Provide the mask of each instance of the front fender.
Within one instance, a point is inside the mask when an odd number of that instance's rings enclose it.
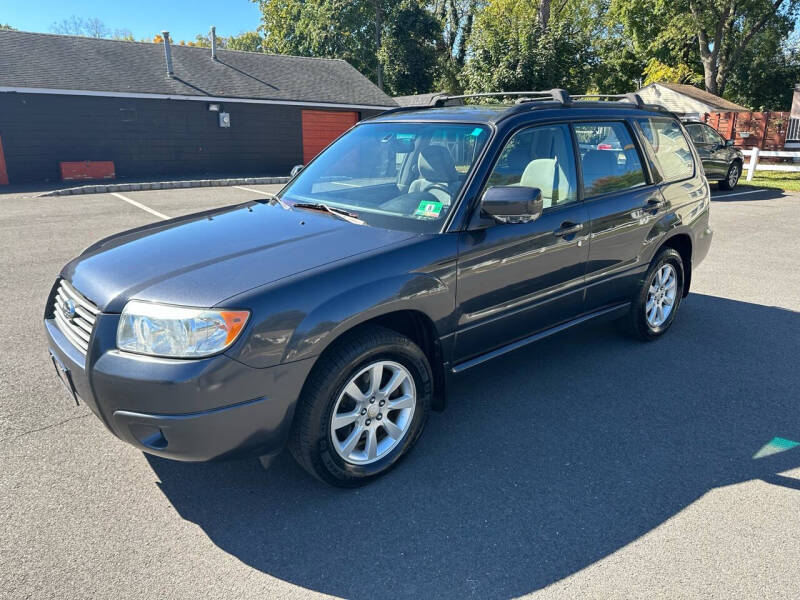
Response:
[[[412,273],[379,279],[330,297],[320,304],[299,324],[287,345],[283,362],[295,361],[318,355],[343,333],[364,322],[392,312],[410,310],[424,314],[433,322],[439,337],[448,331],[455,307],[455,291],[437,277],[422,273]]]
[[[255,289],[231,300],[232,304],[252,309],[252,323],[247,338],[230,351],[230,356],[250,366],[262,368],[318,355],[343,332],[365,321],[394,311],[413,310],[423,314],[432,321],[440,336],[450,332],[454,328],[457,236],[443,234],[416,238],[396,247],[338,263],[319,270],[306,272],[262,289]]]

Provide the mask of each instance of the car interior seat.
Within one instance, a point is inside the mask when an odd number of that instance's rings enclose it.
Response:
[[[429,145],[421,150],[418,157],[419,178],[413,181],[409,188],[409,193],[428,192],[445,205],[449,205],[458,180],[458,176],[452,156],[445,146],[438,145]]]
[[[565,174],[559,165],[557,158],[541,158],[530,161],[524,171],[518,185],[536,188],[540,189],[543,202],[543,208],[548,208],[559,203],[569,197],[569,182]]]

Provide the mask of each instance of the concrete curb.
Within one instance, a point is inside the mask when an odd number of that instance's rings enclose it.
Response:
[[[94,184],[43,192],[34,197],[46,197],[72,195],[119,192],[154,190],[203,187],[263,184],[282,184],[288,182],[290,178],[283,175],[283,177],[264,177],[230,178],[167,181],[132,183]]]

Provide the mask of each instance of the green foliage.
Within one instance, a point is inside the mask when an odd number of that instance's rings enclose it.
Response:
[[[0,23],[0,30],[16,30],[16,28],[15,28],[10,25],[6,23]]]
[[[703,77],[694,69],[681,61],[676,64],[666,64],[655,58],[651,58],[644,69],[643,73],[645,76],[644,85],[656,82],[661,82],[684,83],[695,85],[701,85],[703,81]]]
[[[259,0],[262,16],[262,23],[260,30],[263,35],[263,48],[265,52],[303,56],[338,58],[346,60],[359,71],[375,80],[378,64],[375,31],[376,7],[383,8],[391,3],[385,0]]]
[[[536,90],[562,87],[577,91],[586,90],[593,61],[590,42],[587,35],[570,20],[551,20],[546,27],[539,21],[537,0],[491,0],[476,19],[469,43],[469,59],[463,71],[469,91],[522,90]]]
[[[790,110],[794,88],[793,84],[800,82],[800,48],[788,46],[783,39],[783,35],[773,28],[757,36],[752,45],[743,51],[740,58],[732,67],[724,95],[728,99],[758,111],[767,110]]]
[[[800,78],[800,57],[787,44],[800,4],[798,0],[548,0],[255,0],[262,10],[261,50],[276,53],[343,58],[393,95],[436,91],[545,89],[559,85],[575,92],[624,93],[654,81],[672,81],[702,85],[737,102],[755,107],[786,108],[792,92],[792,84]],[[259,47],[251,35],[247,48]]]
[[[386,27],[383,32],[381,46],[378,52],[378,58],[382,68],[386,92],[392,95],[404,95],[429,92],[433,84],[437,59],[436,37],[439,33],[440,23],[416,0],[400,0],[387,17]]]
[[[230,50],[246,51],[251,52],[263,52],[262,39],[258,32],[254,31],[250,31],[241,33],[238,35],[228,37],[226,41],[226,48]]]

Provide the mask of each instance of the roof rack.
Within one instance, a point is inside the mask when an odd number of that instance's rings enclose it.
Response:
[[[664,106],[652,104],[646,104],[638,93],[616,94],[583,94],[571,96],[565,89],[555,88],[547,91],[514,91],[486,92],[456,95],[440,94],[434,95],[427,105],[407,106],[395,108],[384,112],[380,116],[399,112],[419,110],[462,104],[465,99],[477,98],[518,96],[514,106],[507,109],[498,119],[504,119],[530,109],[530,102],[554,102],[563,107],[572,107],[574,101],[582,102],[582,106],[590,106],[594,100],[601,101],[619,102],[632,105],[639,109],[654,110],[664,112],[670,112]]]
[[[599,101],[606,99],[612,99],[612,101],[617,101],[617,99],[634,104],[638,108],[644,108],[645,104],[641,97],[638,93],[628,93],[626,94],[585,94],[572,96],[576,99],[596,99]]]
[[[458,95],[441,95],[433,98],[430,105],[433,107],[438,107],[445,106],[448,101],[459,100],[473,98],[507,96],[520,96],[518,103],[530,101],[553,100],[565,106],[570,106],[572,102],[570,95],[566,90],[556,88],[545,91],[515,91],[487,92]]]

